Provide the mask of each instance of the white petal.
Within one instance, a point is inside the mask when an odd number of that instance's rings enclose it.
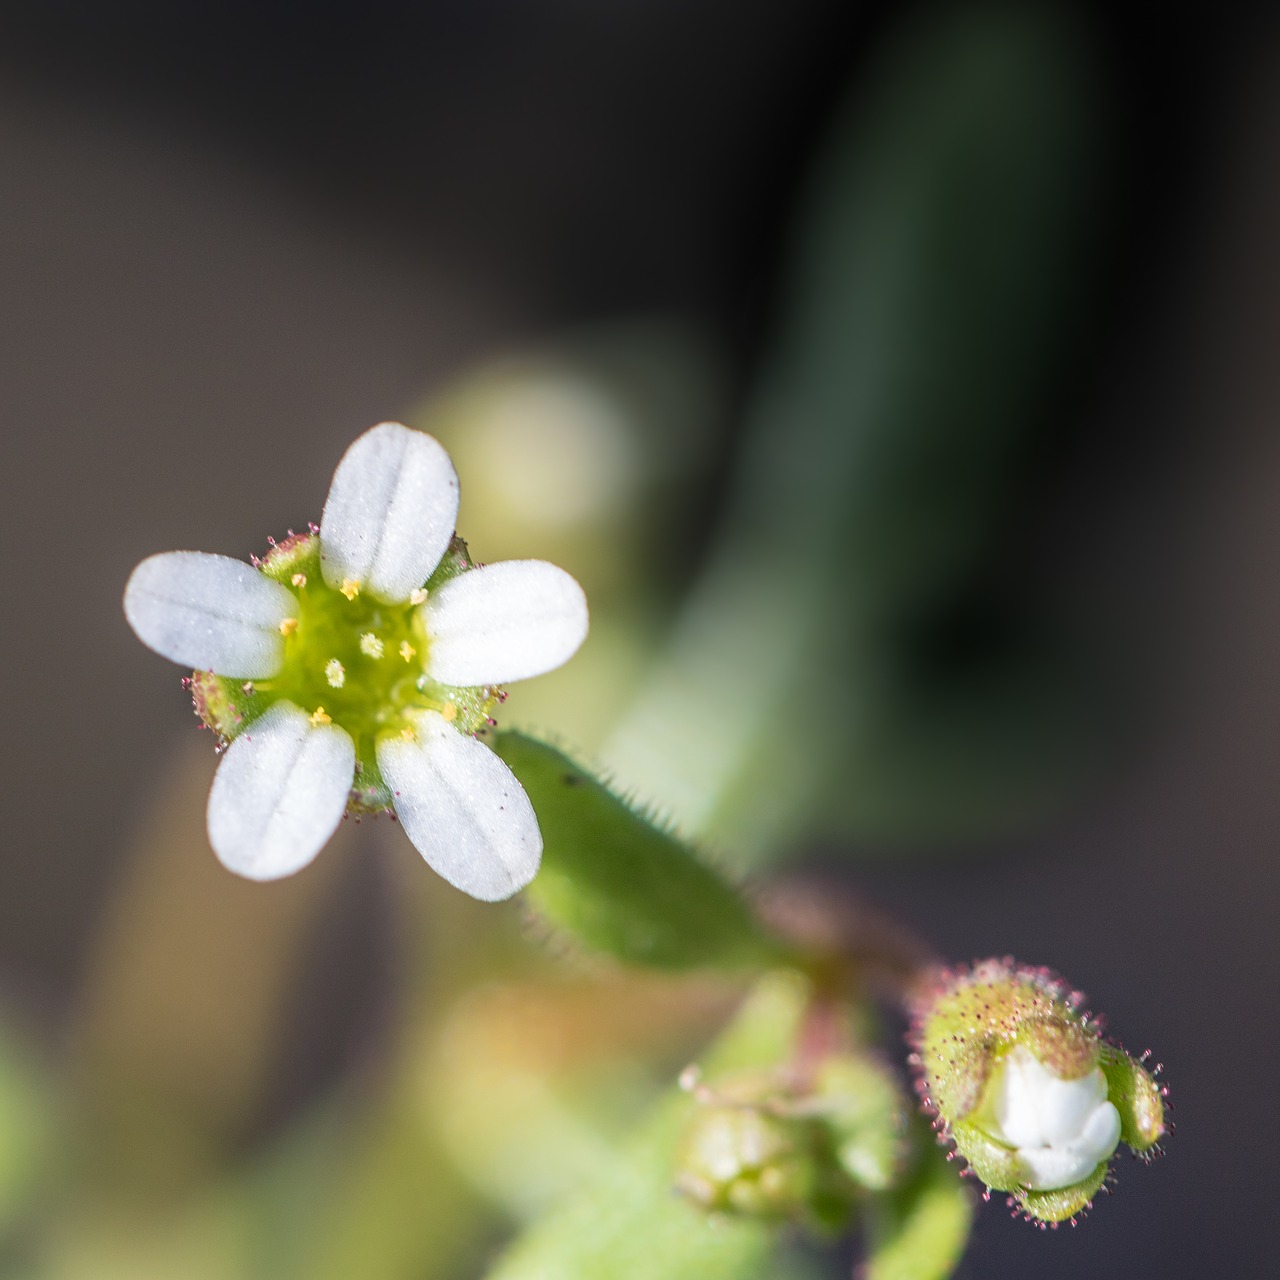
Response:
[[[135,568],[125,588],[123,612],[142,642],[165,657],[190,668],[211,670],[227,677],[254,679],[270,677],[281,668],[284,649],[279,624],[297,612],[296,598],[286,589],[244,562],[224,556],[178,550],[149,557]]]
[[[1100,1104],[1089,1117],[1079,1138],[1075,1144],[1076,1149],[1092,1160],[1095,1166],[1103,1160],[1109,1158],[1119,1144],[1121,1129],[1121,1119],[1115,1106],[1108,1101]]]
[[[1018,1150],[1020,1171],[1028,1187],[1037,1190],[1052,1190],[1070,1186],[1080,1181],[1095,1169],[1100,1160],[1091,1158],[1085,1153],[1071,1148],[1049,1147],[1038,1147]]]
[[[1017,1045],[1009,1052],[1001,1065],[993,1102],[994,1116],[1001,1140],[1014,1147],[1034,1147],[1048,1144],[1063,1145],[1077,1139],[1090,1114],[1107,1095],[1105,1078],[1099,1068],[1074,1080],[1063,1080],[1038,1061],[1025,1046]]]
[[[495,753],[478,741],[454,729],[436,712],[425,712],[417,719],[415,741],[390,736],[377,742],[377,760],[384,779],[393,792],[395,811],[408,836],[430,866],[457,888],[483,901],[498,901],[509,897],[531,882],[541,862],[542,840],[532,805],[517,779]]]
[[[543,674],[565,663],[584,641],[589,626],[585,594],[575,579],[558,567],[542,561],[506,561],[466,572],[446,584],[421,607],[429,644],[427,672],[434,679],[454,687],[499,684]]]
[[[348,449],[337,467],[322,516],[320,535],[324,581],[337,589],[347,580],[355,581],[383,601],[401,602],[425,582],[446,551],[455,528],[459,502],[458,480],[446,450],[432,437],[396,423],[383,423],[363,433]]]
[[[354,773],[355,755],[353,741],[345,731],[333,725],[312,726],[306,713],[290,702],[276,704],[232,742],[215,776],[208,803],[207,826],[211,846],[226,868],[253,880],[269,880],[292,874],[312,861],[334,831],[345,810]]]
[[[1083,1077],[1068,1081],[1053,1079],[1043,1098],[1043,1140],[1051,1145],[1067,1145],[1079,1140],[1091,1118],[1107,1097],[1107,1084],[1103,1072],[1096,1068]]]

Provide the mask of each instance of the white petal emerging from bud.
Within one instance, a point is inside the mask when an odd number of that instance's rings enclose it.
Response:
[[[1064,1080],[1052,1073],[1023,1045],[1015,1045],[998,1066],[984,1105],[984,1127],[1001,1143],[1016,1150],[1029,1187],[1036,1190],[1055,1190],[1081,1181],[1113,1153],[1120,1139],[1121,1123],[1117,1108],[1107,1100],[1107,1084],[1103,1072],[1097,1067],[1078,1079]]]
[[[177,551],[150,556],[135,568],[126,586],[123,605],[126,618],[142,642],[166,658],[193,669],[210,670],[230,678],[261,679],[277,674],[284,656],[281,623],[296,612],[296,599],[286,588],[262,575],[249,564],[224,556],[188,551]]]
[[[504,561],[461,574],[432,595],[423,607],[424,626],[430,638],[427,673],[441,683],[461,687],[506,683],[543,674],[565,663],[580,646],[588,631],[588,612],[584,591],[570,574],[544,561]]]
[[[332,724],[313,725],[307,714],[290,702],[279,702],[248,727],[229,747],[215,776],[208,803],[207,825],[211,846],[227,868],[250,879],[268,880],[290,875],[309,863],[333,834],[345,810],[354,773],[355,751],[351,736]]]
[[[416,718],[414,738],[386,737],[377,744],[377,764],[393,795],[394,809],[407,835],[431,867],[452,884],[479,900],[496,901],[512,896],[532,880],[541,862],[542,840],[533,808],[521,785],[502,760],[486,746],[451,727],[439,713],[425,712]]]
[[[321,520],[322,571],[327,584],[336,591],[346,583],[355,583],[389,603],[407,600],[438,565],[453,535],[459,504],[458,480],[448,454],[434,438],[396,423],[383,423],[363,433],[346,451],[334,475]]]

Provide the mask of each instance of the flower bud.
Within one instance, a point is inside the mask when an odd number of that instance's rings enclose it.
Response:
[[[1164,1092],[1140,1063],[1102,1037],[1096,1021],[1078,1008],[1082,999],[1047,970],[1018,967],[1008,958],[942,974],[916,1003],[912,1033],[919,1090],[942,1141],[949,1141],[988,1188],[1011,1193],[1011,1203],[1032,1219],[1050,1223],[1072,1218],[1087,1206],[1106,1179],[1111,1159],[1121,1139],[1140,1155],[1153,1151],[1164,1131]]]
[[[706,1209],[774,1220],[799,1220],[826,1227],[842,1226],[864,1192],[883,1192],[896,1184],[906,1158],[906,1104],[900,1084],[885,1064],[861,1052],[833,1052],[804,1073],[786,1069],[744,1073],[707,1087],[697,1081],[695,1072],[683,1081],[699,1104],[685,1128],[678,1156],[677,1187]]]
[[[729,1082],[721,1094],[697,1090],[699,1104],[685,1130],[678,1155],[677,1188],[707,1210],[768,1219],[787,1219],[806,1216],[819,1186],[821,1133],[813,1121],[791,1116],[771,1098],[771,1084],[768,1078],[754,1075]]]

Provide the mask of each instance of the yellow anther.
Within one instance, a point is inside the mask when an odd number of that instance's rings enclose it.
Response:
[[[405,662],[409,662],[416,653],[416,649],[406,640],[401,642],[398,652],[401,657]]]
[[[416,733],[412,726],[406,726],[401,731],[400,737],[407,742],[412,742],[416,740]]]
[[[453,703],[447,702],[442,707],[440,713],[443,719],[447,722],[453,721],[457,715],[457,708]]]
[[[374,632],[366,632],[360,636],[359,646],[362,653],[373,659],[380,659],[384,653],[384,643]]]
[[[345,669],[342,663],[334,657],[326,663],[324,670],[327,681],[333,688],[342,688],[345,682]]]
[[[420,587],[412,590],[409,597],[409,604],[416,606],[423,604],[427,598],[427,592],[424,588]]]
[[[359,581],[348,578],[343,580],[339,590],[350,602],[360,593],[361,585]]]
[[[317,727],[330,724],[332,721],[331,717],[327,714],[322,706],[318,706],[308,719],[312,727]]]
[[[301,588],[306,586],[307,580],[305,573],[297,572],[291,576],[291,582],[294,587]]]
[[[292,636],[298,628],[299,622],[296,617],[288,617],[279,624],[279,631],[282,636],[287,637]]]

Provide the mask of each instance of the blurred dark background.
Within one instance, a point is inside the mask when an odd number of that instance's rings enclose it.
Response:
[[[0,361],[4,370],[4,826],[0,873],[0,992],[48,1045],[57,1046],[84,987],[92,943],[154,788],[185,729],[178,698],[155,695],[159,665],[126,632],[117,599],[132,564],[152,551],[183,545],[247,556],[279,522],[315,518],[339,451],[366,424],[406,416],[424,395],[481,361],[561,333],[638,317],[674,318],[706,337],[722,381],[699,464],[676,510],[683,546],[665,590],[688,583],[723,506],[744,406],[775,333],[780,270],[801,184],[837,102],[893,29],[936,12],[929,4],[477,2],[449,3],[7,6],[0,21]],[[1075,5],[1100,77],[1108,155],[1087,321],[1076,332],[1020,482],[1019,565],[1050,595],[1091,583],[1113,641],[1108,677],[1133,697],[1101,746],[1091,783],[1053,822],[995,842],[862,864],[817,848],[813,861],[843,869],[957,959],[1003,950],[1067,970],[1135,1051],[1150,1044],[1167,1064],[1181,1127],[1167,1159],[1148,1171],[1121,1167],[1120,1193],[1079,1229],[1047,1238],[987,1207],[961,1275],[1264,1275],[1273,1145],[1269,1071],[1280,1042],[1267,1012],[1276,986],[1278,647],[1280,332],[1280,31],[1240,4],[1193,25],[1124,5]],[[387,966],[383,891],[367,865],[345,862],[312,973],[291,1016],[309,1039],[271,1105],[284,1111],[343,1071],[376,1029]]]

